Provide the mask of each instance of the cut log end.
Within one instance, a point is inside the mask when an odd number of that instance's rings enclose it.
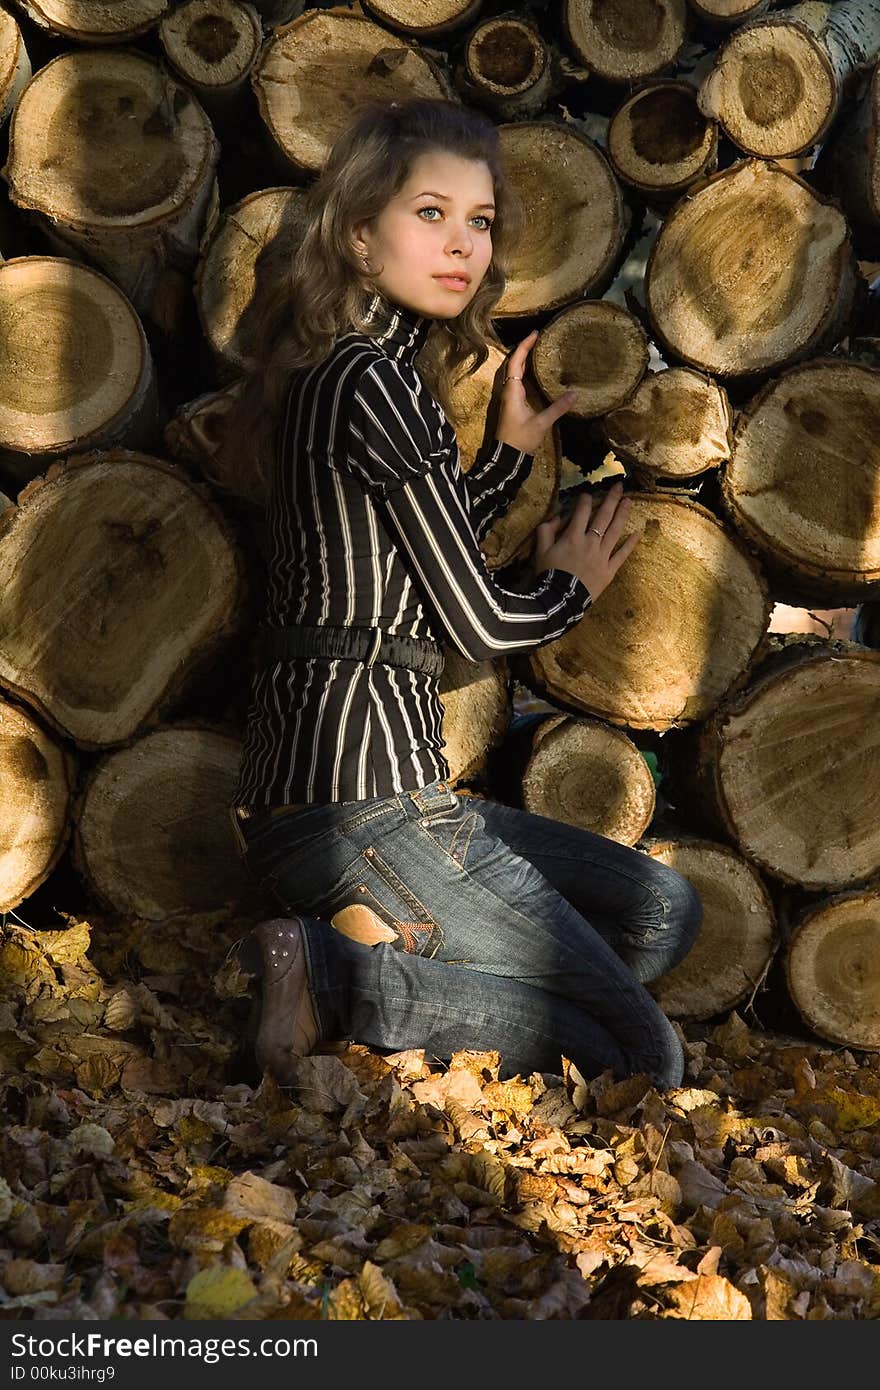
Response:
[[[484,21],[469,38],[465,49],[464,60],[468,79],[498,95],[513,96],[524,92],[535,85],[545,72],[548,62],[548,53],[539,33],[531,23],[511,16],[504,16]]]
[[[448,763],[450,780],[454,782],[478,776],[484,770],[489,752],[503,736],[509,725],[512,711],[508,694],[506,664],[502,661],[475,664],[466,661],[459,653],[446,649],[446,663],[439,685],[439,697],[442,710],[442,736],[445,744],[444,755]]]
[[[646,304],[659,341],[681,360],[720,376],[749,376],[783,365],[842,337],[857,306],[858,276],[845,219],[836,204],[817,195],[805,182],[773,165],[747,159],[713,176],[674,206],[654,242],[645,277]]]
[[[161,461],[122,451],[110,451],[57,465],[25,491],[6,519],[0,558],[0,681],[43,713],[52,725],[85,747],[96,748],[123,741],[180,686],[185,677],[234,625],[241,593],[240,561],[230,533],[213,503],[181,471]]]
[[[60,856],[68,834],[68,814],[73,778],[72,760],[55,738],[47,733],[25,709],[0,699],[0,783],[3,787],[0,802],[0,911],[5,913],[15,907],[44,881]]]
[[[632,503],[624,533],[643,531],[642,538],[608,587],[580,621],[563,636],[528,654],[535,689],[564,709],[580,710],[631,728],[664,730],[704,720],[751,664],[766,631],[771,604],[759,566],[713,514],[698,504],[659,494],[628,493]]]
[[[202,251],[195,279],[196,302],[203,329],[224,376],[239,374],[252,364],[257,350],[261,303],[283,282],[305,230],[303,190],[278,187],[258,190],[225,211]]]
[[[733,458],[723,477],[723,498],[735,524],[778,566],[788,571],[791,591],[815,584],[845,600],[867,596],[880,579],[880,368],[858,365],[836,357],[796,366],[767,385],[738,416]]]
[[[239,768],[240,745],[237,739],[213,730],[177,726],[151,731],[129,747],[111,753],[95,766],[86,784],[76,818],[75,863],[93,890],[116,911],[151,920],[163,920],[180,913],[207,911],[239,903],[248,896],[248,882],[234,841],[229,814]]]
[[[480,544],[488,565],[492,570],[507,564],[530,546],[534,528],[546,518],[559,488],[560,456],[553,430],[549,431],[535,453],[529,476],[506,512],[497,520]],[[456,428],[463,472],[468,472],[485,437],[487,415],[497,372],[502,368],[504,359],[500,350],[490,345],[487,361],[473,374],[464,377],[453,389],[453,404],[456,417],[461,422]],[[527,399],[532,409],[541,409],[543,404],[537,391],[526,382]]]
[[[134,416],[152,389],[153,373],[146,337],[131,304],[112,282],[94,270],[64,258],[33,256],[15,258],[0,265],[0,318],[4,324],[0,347],[0,449],[24,456],[36,456],[37,469],[46,457],[87,447],[117,429],[123,419]]]
[[[687,368],[671,368],[664,371],[648,373],[626,404],[603,417],[603,432],[614,453],[629,463],[648,486],[655,479],[684,479],[694,477],[727,461],[730,457],[733,417],[726,391],[710,378]]]
[[[819,1036],[841,1045],[874,1050],[880,1047],[880,890],[874,888],[839,896],[812,909],[798,924],[789,944],[786,961],[787,983],[791,998],[806,1023]]]
[[[718,125],[700,112],[694,87],[688,82],[667,81],[652,84],[628,98],[612,117],[608,133],[608,151],[616,173],[625,182],[648,195],[676,195],[696,179],[712,171],[717,159]]]
[[[755,868],[726,846],[706,841],[685,839],[673,841],[655,841],[644,844],[647,853],[681,874],[698,891],[703,907],[703,922],[696,942],[684,959],[650,986],[650,990],[669,1017],[703,1020],[735,1007],[754,993],[777,947],[773,905]]]
[[[631,847],[642,837],[651,821],[655,806],[655,786],[651,771],[635,744],[623,732],[596,721],[558,716],[539,725],[522,779],[522,804],[529,812],[583,828]]]
[[[636,318],[625,309],[611,302],[598,300],[577,304],[562,311],[541,332],[532,353],[532,366],[540,388],[548,399],[555,399],[566,390],[574,389],[577,396],[570,413],[583,418],[596,417],[616,408],[630,398],[647,371],[649,356],[648,342],[643,328]]]
[[[236,0],[186,0],[163,19],[159,27],[159,36],[168,60],[183,79],[200,89],[217,90],[236,86],[246,78],[259,52],[263,36],[259,16],[252,6]]]
[[[653,75],[671,64],[684,44],[687,26],[687,6],[684,0],[563,0],[562,20],[565,33],[577,57],[593,72],[609,81],[634,82]]]
[[[62,53],[37,72],[18,101],[11,127],[7,175],[13,201],[69,228],[135,226],[146,223],[155,235],[155,223],[178,213],[210,174],[216,154],[213,132],[203,110],[186,89],[169,80],[157,63],[133,51],[85,52]]]
[[[811,891],[848,888],[880,872],[880,837],[876,789],[880,783],[880,726],[875,715],[880,705],[880,654],[851,643],[794,642],[756,672],[755,681],[718,711],[704,733],[704,757],[712,762],[726,826],[743,854],[779,878]]]
[[[730,138],[745,152],[767,158],[798,155],[812,147],[820,138],[836,110],[837,90],[834,73],[826,48],[806,26],[780,19],[743,27],[727,41],[703,87],[700,100],[705,114],[716,117]]]
[[[605,155],[586,137],[554,122],[524,121],[500,126],[505,171],[525,209],[525,228],[510,263],[507,285],[495,311],[498,318],[539,312],[571,301],[577,296],[595,292],[608,280],[623,243],[627,219],[619,186]]]
[[[452,89],[437,65],[426,52],[364,17],[337,7],[327,11],[310,9],[267,41],[251,76],[261,115],[276,149],[291,168],[303,174],[317,174],[325,163],[333,143],[349,122],[349,111],[366,100],[401,101],[409,97],[450,98]],[[326,91],[346,93],[346,101],[326,102]]]
[[[442,38],[453,33],[474,20],[483,6],[484,0],[420,0],[414,5],[411,0],[362,0],[364,11],[388,27],[407,35],[425,38]]]

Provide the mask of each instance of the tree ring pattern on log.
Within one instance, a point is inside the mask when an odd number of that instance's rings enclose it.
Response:
[[[808,649],[805,657],[777,672],[759,673],[755,684],[732,702],[729,711],[718,711],[716,775],[726,821],[743,853],[778,877],[811,890],[848,887],[880,871],[880,818],[877,813],[880,778],[880,654],[852,645],[851,655],[843,656]]]
[[[793,1001],[809,1027],[821,1037],[848,1046],[871,1049],[880,1048],[880,892],[877,888],[834,897],[810,910],[796,926],[788,947],[786,962],[787,984]]]

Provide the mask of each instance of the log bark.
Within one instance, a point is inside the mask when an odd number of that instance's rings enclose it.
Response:
[[[492,17],[477,25],[469,35],[454,76],[455,86],[466,103],[488,109],[499,121],[510,122],[536,115],[545,108],[558,83],[554,76],[549,49],[536,25],[528,19],[512,13]]]
[[[880,653],[848,641],[786,639],[764,659],[746,688],[723,702],[696,736],[691,776],[698,781],[698,793],[709,801],[728,838],[745,856],[779,880],[812,891],[850,888],[880,871],[880,824],[876,811],[876,788],[880,779],[880,732],[875,715],[880,699]]]
[[[696,942],[683,960],[647,987],[668,1017],[701,1021],[736,1007],[754,994],[773,957],[778,944],[773,903],[757,869],[728,846],[692,836],[673,839],[648,839],[638,847],[686,878],[699,893],[703,906],[703,922]]]
[[[240,741],[226,732],[184,723],[148,731],[129,745],[105,755],[89,771],[74,811],[73,862],[90,889],[115,912],[157,922],[177,915],[233,907],[253,897],[232,832],[229,813],[238,776]]]
[[[169,7],[170,0],[115,0],[111,5],[104,0],[14,0],[19,9],[40,28],[69,41],[85,44],[119,44],[136,38],[152,29]]]
[[[652,247],[646,271],[646,305],[660,344],[682,361],[723,377],[756,377],[832,346],[845,336],[864,303],[866,285],[853,254],[847,224],[836,203],[815,193],[803,180],[772,165],[746,159],[709,178],[679,202],[666,219]]]
[[[564,35],[576,58],[592,72],[610,81],[633,83],[655,75],[672,64],[685,43],[688,24],[687,6],[684,0],[599,0],[563,0],[561,16]]]
[[[694,478],[725,463],[730,458],[733,432],[733,413],[726,391],[708,376],[689,368],[671,368],[664,371],[648,373],[626,404],[603,417],[600,427],[605,439],[616,455],[629,464],[640,487],[650,489],[660,480],[672,481]]]
[[[198,97],[216,131],[226,135],[245,114],[251,95],[249,76],[264,40],[261,17],[253,6],[240,0],[185,0],[163,18],[159,26],[159,38],[167,60],[176,74]]]
[[[201,326],[212,352],[221,381],[240,375],[254,363],[256,320],[262,298],[289,272],[290,261],[301,241],[305,228],[303,207],[304,191],[292,188],[279,187],[258,190],[226,209],[202,247],[194,281],[194,292]]]
[[[827,179],[828,188],[840,201],[849,220],[860,231],[870,233],[875,246],[880,245],[880,152],[878,148],[878,131],[880,127],[880,63],[875,68],[862,96],[849,113],[836,123],[823,150],[817,168]]]
[[[639,748],[622,731],[596,720],[559,715],[545,717],[531,726],[528,755],[522,775],[521,804],[529,812],[586,829],[630,847],[647,832],[655,810],[656,799],[654,777]]]
[[[60,55],[38,71],[21,94],[11,122],[8,160],[3,170],[13,203],[32,214],[46,243],[63,254],[81,256],[103,269],[131,300],[136,309],[169,333],[177,326],[191,293],[190,277],[202,233],[216,211],[217,187],[214,175],[219,149],[206,115],[194,97],[150,59],[132,50],[109,52],[73,52]]]
[[[497,318],[528,315],[554,309],[607,286],[621,252],[630,217],[616,179],[599,146],[567,124],[551,121],[526,121],[499,127],[506,173],[525,210],[525,225],[510,267],[507,284],[493,314]]]
[[[880,1048],[880,885],[859,891],[836,895],[809,909],[797,923],[786,951],[785,966],[788,990],[795,1005],[808,1027],[821,1037],[846,1046],[869,1049]]]
[[[0,863],[0,912],[6,913],[23,901],[46,879],[60,857],[68,837],[70,807],[76,770],[74,757],[56,737],[47,732],[27,710],[4,699],[0,699]]]
[[[0,342],[0,479],[13,493],[62,455],[120,443],[143,448],[154,444],[159,425],[154,365],[144,330],[128,299],[107,277],[74,261],[51,257],[31,256],[11,259],[0,266],[0,317],[4,327]]]
[[[762,572],[739,538],[729,532],[709,510],[695,502],[655,494],[629,493],[632,503],[625,533],[642,530],[644,535],[615,577],[580,621],[562,637],[529,652],[527,684],[562,709],[582,711],[634,729],[663,730],[705,720],[735,682],[744,678],[756,656],[768,623],[771,604]]]
[[[853,640],[870,647],[880,650],[880,602],[861,604],[857,609],[853,625]]]
[[[718,151],[718,124],[704,116],[699,109],[695,88],[687,81],[669,80],[649,84],[624,100],[612,117],[608,133],[608,154],[617,177],[648,200],[665,203],[678,196],[697,180],[716,171]]]
[[[648,368],[649,352],[647,337],[640,323],[629,311],[612,302],[596,300],[573,304],[555,315],[541,331],[531,353],[531,364],[538,386],[548,399],[553,400],[570,388],[576,390],[576,400],[567,413],[580,418],[593,418],[618,408],[632,397]]]
[[[217,457],[226,429],[226,417],[240,384],[240,380],[219,391],[205,393],[180,407],[166,425],[163,436],[166,447],[173,458],[198,469],[202,476],[219,490],[262,510],[268,505],[268,489],[255,474],[244,451],[239,452],[231,462]]]
[[[350,110],[366,100],[401,101],[414,96],[452,99],[454,94],[446,77],[428,53],[360,15],[337,8],[330,10],[309,10],[290,24],[277,29],[265,45],[251,76],[259,111],[279,161],[279,170],[294,171],[300,179],[320,172],[334,141],[348,123]],[[327,102],[327,93],[346,93],[346,101]]]
[[[32,76],[31,64],[21,31],[13,16],[4,10],[0,10],[0,127],[7,120],[22,90]]]
[[[776,598],[789,603],[854,604],[880,593],[880,369],[829,357],[801,364],[768,383],[738,415],[731,461],[723,471],[722,500],[736,529],[758,548]]]
[[[731,140],[748,153],[768,158],[800,155],[815,145],[826,134],[856,76],[880,57],[880,0],[840,0],[835,5],[808,0],[790,9],[762,17],[739,28],[725,43],[700,90],[700,106],[706,115],[718,120]]]
[[[483,772],[492,749],[503,737],[510,723],[512,711],[508,690],[507,663],[503,660],[476,664],[466,661],[457,651],[445,646],[446,665],[439,681],[439,695],[442,708],[442,736],[445,744],[444,753],[449,765],[450,782],[461,782],[480,776]]]
[[[484,0],[360,0],[364,12],[390,29],[412,38],[446,40],[469,24],[474,23],[483,7]]]
[[[0,514],[0,683],[32,706],[55,728],[86,748],[100,748],[129,739],[140,725],[179,695],[187,680],[234,629],[243,592],[238,552],[214,502],[180,470],[159,460],[120,449],[87,455],[53,467],[20,495],[18,507]]]

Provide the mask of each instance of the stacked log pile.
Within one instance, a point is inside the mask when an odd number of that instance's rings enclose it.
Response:
[[[498,123],[507,173],[526,210],[525,229],[495,321],[509,346],[537,327],[527,387],[535,404],[574,388],[577,403],[540,450],[521,495],[483,543],[488,568],[528,579],[534,528],[582,487],[623,475],[643,542],[578,627],[527,655],[475,669],[451,655],[441,685],[451,775],[458,786],[612,837],[672,864],[699,886],[706,912],[701,945],[655,989],[674,1017],[704,1019],[754,998],[774,967],[806,1027],[836,1042],[871,1048],[880,1042],[880,621],[880,320],[873,280],[880,263],[880,0],[771,7],[763,0],[532,4],[528,12],[490,0],[363,0],[349,5],[283,0],[125,0],[121,4],[12,0],[0,12],[0,489],[0,766],[4,795],[0,907],[36,921],[74,896],[150,920],[252,902],[226,818],[247,706],[249,645],[264,579],[264,500],[242,457],[221,473],[216,455],[228,406],[253,354],[253,310],[302,237],[302,196],[359,101],[436,95],[478,106]],[[769,631],[774,604],[856,608],[850,641],[778,639]],[[461,390],[460,450],[466,470],[483,438],[501,356],[496,350]]]

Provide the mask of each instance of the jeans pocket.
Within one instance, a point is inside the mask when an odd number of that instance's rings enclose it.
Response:
[[[394,949],[430,957],[436,954],[443,942],[442,929],[431,910],[380,852],[372,845],[365,849],[347,882],[336,885],[320,907],[320,915],[328,918],[335,929],[348,938],[369,946],[386,943]]]
[[[474,835],[486,825],[480,813],[467,809],[467,798],[456,797],[456,806],[451,809],[443,808],[419,820],[418,825],[450,859],[462,870],[466,867],[468,855]]]

